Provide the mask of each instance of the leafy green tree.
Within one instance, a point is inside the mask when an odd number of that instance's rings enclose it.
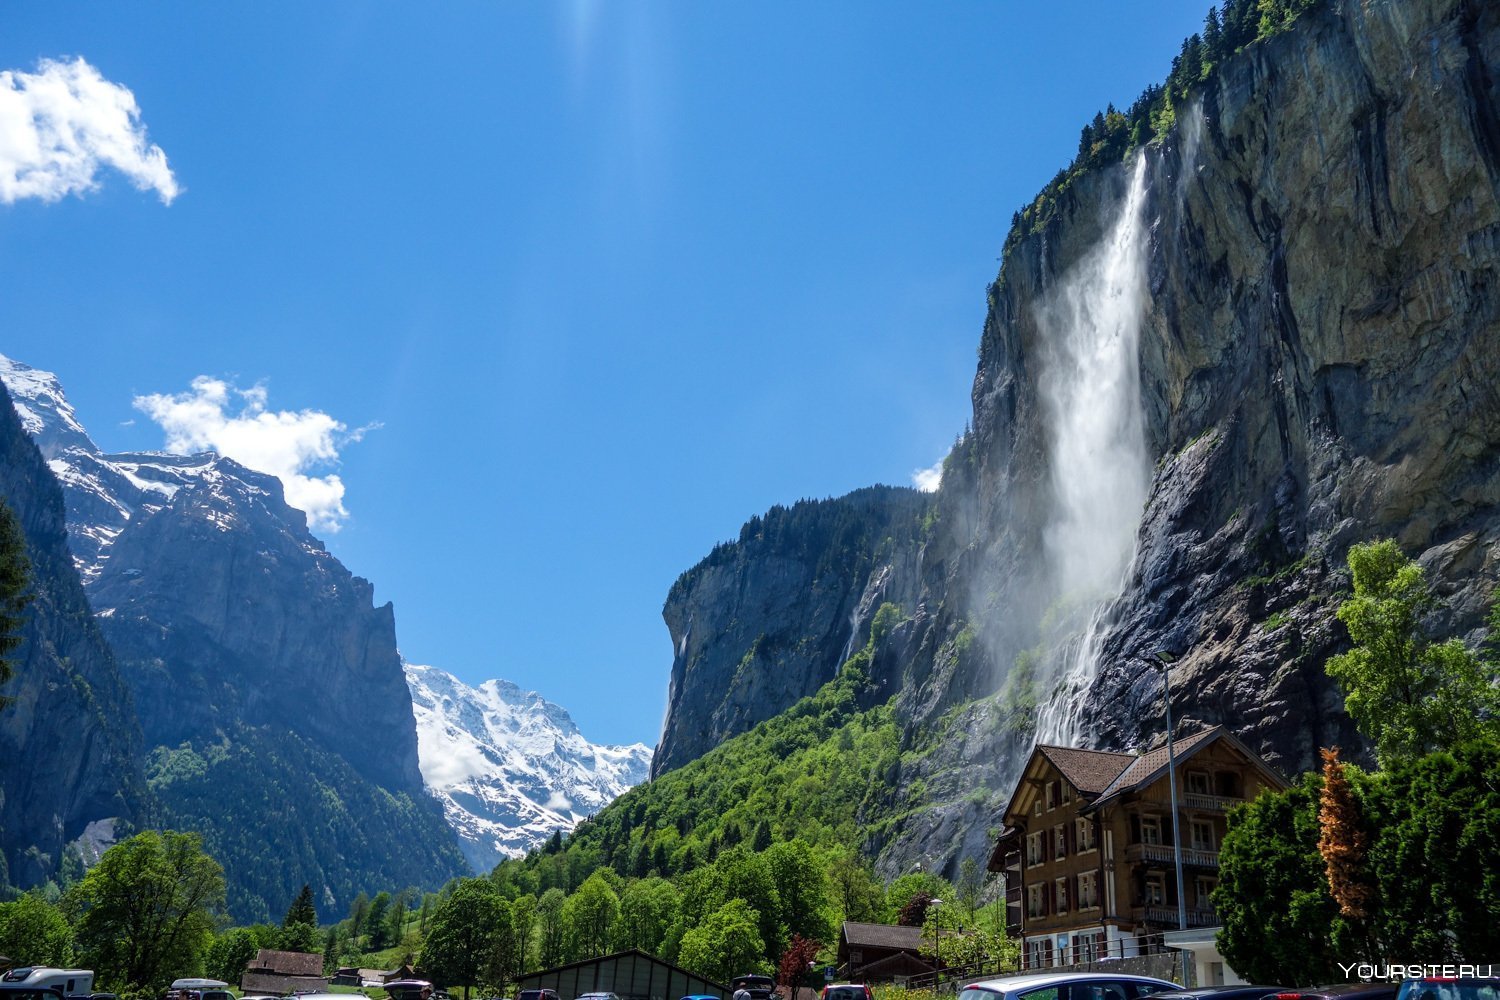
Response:
[[[275,945],[279,950],[306,953],[317,953],[323,950],[323,937],[314,925],[299,922],[283,928],[276,937]]]
[[[782,950],[781,912],[782,904],[767,854],[749,854],[742,845],[721,854],[715,866],[721,877],[722,899],[740,898],[758,917],[757,931],[765,949],[762,957],[768,962],[774,961]]]
[[[513,950],[515,957],[517,975],[522,975],[531,969],[530,958],[537,913],[537,898],[529,893],[524,893],[511,901],[512,932],[514,941]]]
[[[304,884],[290,906],[283,921],[283,927],[288,927],[298,923],[311,925],[316,927],[318,920],[312,891],[309,884]]]
[[[832,882],[835,901],[843,920],[862,922],[881,922],[885,915],[885,888],[858,852],[851,847],[841,846],[832,852],[828,870]]]
[[[826,941],[833,938],[833,929],[826,912],[830,904],[829,879],[823,863],[811,846],[800,838],[774,845],[766,851],[764,856],[771,875],[779,906],[780,937],[789,941],[794,936],[813,941]]]
[[[710,979],[725,982],[736,975],[765,970],[767,966],[764,956],[765,946],[757,928],[761,916],[742,899],[732,899],[707,917],[701,925],[686,931],[683,935],[679,952],[679,964]]]
[[[386,891],[380,891],[371,902],[366,920],[369,950],[381,950],[390,944],[389,912],[391,905],[391,894]]]
[[[564,921],[569,930],[572,944],[571,953],[574,960],[597,957],[608,953],[613,928],[620,911],[620,901],[602,871],[590,876],[565,902],[563,913]]]
[[[471,986],[481,982],[493,958],[502,901],[488,878],[461,879],[436,909],[431,920],[431,928],[422,949],[421,962],[425,971],[434,981],[446,986],[463,985],[464,1000],[468,1000]]]
[[[543,893],[537,904],[537,923],[539,935],[539,961],[542,968],[550,968],[563,963],[567,945],[567,926],[564,920],[563,913],[566,896],[560,888],[552,887]]]
[[[483,980],[498,995],[505,993],[506,988],[520,973],[513,924],[513,908],[511,903],[499,896],[492,933],[491,949],[483,970]]]
[[[1402,762],[1376,776],[1364,799],[1371,839],[1367,868],[1376,881],[1375,935],[1392,951],[1395,944],[1435,960],[1464,960],[1464,956],[1500,954],[1500,869],[1500,743],[1476,741]]]
[[[1229,827],[1221,846],[1219,880],[1212,899],[1222,926],[1217,938],[1220,951],[1241,976],[1252,982],[1316,983],[1338,981],[1338,959],[1348,960],[1363,937],[1344,919],[1329,892],[1324,861],[1318,849],[1320,831],[1318,811],[1322,779],[1311,772],[1284,792],[1266,792],[1231,813]]]
[[[27,893],[12,902],[0,904],[0,952],[22,965],[68,967],[73,963],[73,932],[59,910],[34,893]]]
[[[680,910],[681,896],[672,882],[659,878],[648,878],[631,882],[620,897],[620,916],[616,938],[620,948],[637,948],[652,954],[661,954],[662,943]]]
[[[1364,735],[1371,739],[1382,764],[1480,737],[1497,739],[1496,717],[1500,712],[1500,693],[1495,666],[1483,661],[1456,638],[1437,644],[1426,634],[1420,619],[1435,606],[1421,566],[1405,556],[1390,539],[1352,546],[1347,559],[1353,575],[1353,596],[1341,605],[1337,614],[1349,632],[1355,648],[1328,661],[1326,670],[1344,690],[1346,710]]]
[[[257,935],[251,928],[235,927],[216,935],[205,953],[204,968],[209,976],[230,983],[238,982],[261,945]]]
[[[18,520],[7,502],[0,497],[0,688],[11,678],[14,667],[13,655],[21,645],[26,609],[34,597],[30,590],[30,566],[25,539]],[[6,707],[13,699],[0,697],[0,709]]]
[[[361,891],[352,903],[349,917],[351,945],[355,943],[364,933],[367,925],[370,906],[370,900],[367,894]]]
[[[198,834],[147,831],[111,847],[79,883],[69,890],[65,903],[74,916],[75,937],[81,957],[97,971],[102,982],[117,988],[160,989],[175,977],[197,971],[226,895],[222,866],[202,851]]]

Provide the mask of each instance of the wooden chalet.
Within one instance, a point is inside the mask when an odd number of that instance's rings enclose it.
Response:
[[[331,984],[322,974],[323,959],[320,954],[260,949],[248,965],[240,981],[240,989],[247,994],[271,994],[285,996],[298,992],[326,992]]]
[[[1174,841],[1182,856],[1187,923],[1190,928],[1212,927],[1218,922],[1209,897],[1216,884],[1227,811],[1268,789],[1284,789],[1288,783],[1257,755],[1220,725],[1174,740],[1180,829],[1174,831],[1165,743],[1139,754],[1114,753],[1037,744],[1004,812],[1002,830],[987,867],[1006,876],[1008,931],[1022,942],[1023,968],[1040,968],[1142,954],[1162,933],[1178,927]]]
[[[923,928],[845,921],[841,927],[837,959],[839,972],[846,980],[867,983],[903,983],[912,976],[933,973],[934,965],[921,954]]]

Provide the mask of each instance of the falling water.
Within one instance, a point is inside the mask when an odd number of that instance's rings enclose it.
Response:
[[[1049,433],[1047,444],[1054,504],[1044,530],[1046,551],[1061,602],[1092,610],[1087,626],[1057,658],[1059,683],[1038,719],[1038,738],[1068,744],[1076,741],[1080,700],[1093,676],[1110,603],[1121,591],[1135,550],[1136,531],[1151,482],[1140,394],[1138,342],[1147,296],[1146,268],[1149,232],[1143,213],[1147,175],[1146,155],[1138,155],[1119,215],[1102,239],[1047,295],[1036,314],[1043,354],[1038,386]]]

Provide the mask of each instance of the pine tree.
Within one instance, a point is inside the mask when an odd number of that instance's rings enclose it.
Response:
[[[283,928],[290,927],[294,924],[305,924],[317,927],[317,915],[311,889],[309,884],[304,884],[286,913],[283,923]]]
[[[25,610],[35,597],[30,590],[30,564],[26,551],[26,543],[17,518],[4,500],[0,498],[0,687],[8,682],[12,675],[15,663],[12,657],[23,641],[21,630],[25,623]],[[0,697],[0,708],[4,708],[13,699]]]

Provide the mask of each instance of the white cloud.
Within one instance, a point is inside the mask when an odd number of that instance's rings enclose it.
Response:
[[[943,468],[943,460],[940,460],[932,466],[924,469],[915,470],[912,474],[912,482],[914,487],[922,492],[936,492],[941,483]]]
[[[35,74],[11,70],[0,72],[0,202],[8,204],[27,197],[53,202],[69,194],[89,192],[100,186],[96,176],[101,167],[113,167],[124,174],[141,190],[154,189],[167,205],[181,192],[161,147],[148,143],[133,92],[107,80],[81,57],[68,62],[41,60]]]
[[[243,390],[221,379],[201,375],[192,381],[190,391],[173,394],[152,394],[135,397],[133,404],[166,431],[166,449],[175,454],[190,454],[210,449],[251,469],[277,476],[283,482],[287,503],[308,513],[310,528],[337,532],[349,515],[343,504],[345,488],[338,474],[309,474],[337,463],[340,447],[360,440],[368,427],[352,431],[333,417],[317,410],[277,411],[268,410],[268,392],[262,383]]]

